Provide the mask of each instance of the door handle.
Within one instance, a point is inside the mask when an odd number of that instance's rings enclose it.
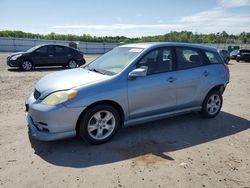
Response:
[[[49,57],[53,57],[55,55],[50,54]]]
[[[210,73],[208,71],[204,71],[203,74],[203,76],[207,77]]]
[[[170,77],[166,80],[171,83],[172,83],[177,80],[177,79],[173,77]]]

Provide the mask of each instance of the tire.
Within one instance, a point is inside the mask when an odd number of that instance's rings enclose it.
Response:
[[[120,116],[118,112],[113,106],[105,104],[101,105],[99,105],[95,106],[90,109],[81,117],[79,127],[79,136],[84,139],[93,144],[101,144],[108,141],[109,140],[114,136],[120,126]]]
[[[238,62],[240,62],[240,60],[238,59],[235,60]]]
[[[202,109],[201,113],[202,117],[207,118],[215,118],[213,117],[217,116],[221,109],[223,103],[223,99],[221,93],[217,90],[211,90],[207,95],[204,101],[203,102]]]
[[[21,64],[21,66],[20,66],[22,70],[26,71],[30,71],[33,67],[33,66],[32,62],[28,60],[24,60]]]
[[[78,66],[77,62],[75,60],[71,59],[70,61],[69,59],[68,66],[67,64],[68,68],[73,69],[73,68],[77,68]]]

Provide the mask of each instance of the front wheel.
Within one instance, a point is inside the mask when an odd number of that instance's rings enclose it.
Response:
[[[26,71],[30,71],[31,70],[33,66],[32,62],[28,61],[29,60],[24,60],[21,64],[21,69]]]
[[[201,112],[203,117],[208,118],[212,118],[216,116],[220,111],[222,106],[223,101],[221,93],[217,90],[213,90],[209,92],[204,101],[202,106],[202,110]]]
[[[113,106],[104,104],[102,105],[98,105],[93,107],[89,110],[81,117],[80,122],[80,127],[79,136],[85,139],[89,142],[93,144],[100,144],[105,142],[109,140],[114,136],[120,125],[120,116],[118,112]]]

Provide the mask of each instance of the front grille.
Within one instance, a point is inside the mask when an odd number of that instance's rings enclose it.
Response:
[[[35,94],[33,94],[35,99],[38,99],[41,95],[41,93],[37,90],[35,88],[34,93]]]

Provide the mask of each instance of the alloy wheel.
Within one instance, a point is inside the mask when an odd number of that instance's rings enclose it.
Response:
[[[216,94],[214,94],[210,96],[207,102],[207,111],[209,115],[213,115],[217,113],[220,109],[221,105],[221,101],[220,97]]]
[[[94,139],[98,140],[102,140],[105,139],[111,135],[115,128],[116,122],[114,115],[110,112],[105,110],[101,111],[99,111],[92,115],[88,122],[88,127],[87,127],[89,135]]]
[[[22,66],[23,70],[27,70],[25,71],[31,70],[32,66],[32,63],[29,61],[24,61],[22,64]]]
[[[76,61],[72,60],[70,60],[68,64],[69,68],[76,68],[77,66],[77,65]]]

